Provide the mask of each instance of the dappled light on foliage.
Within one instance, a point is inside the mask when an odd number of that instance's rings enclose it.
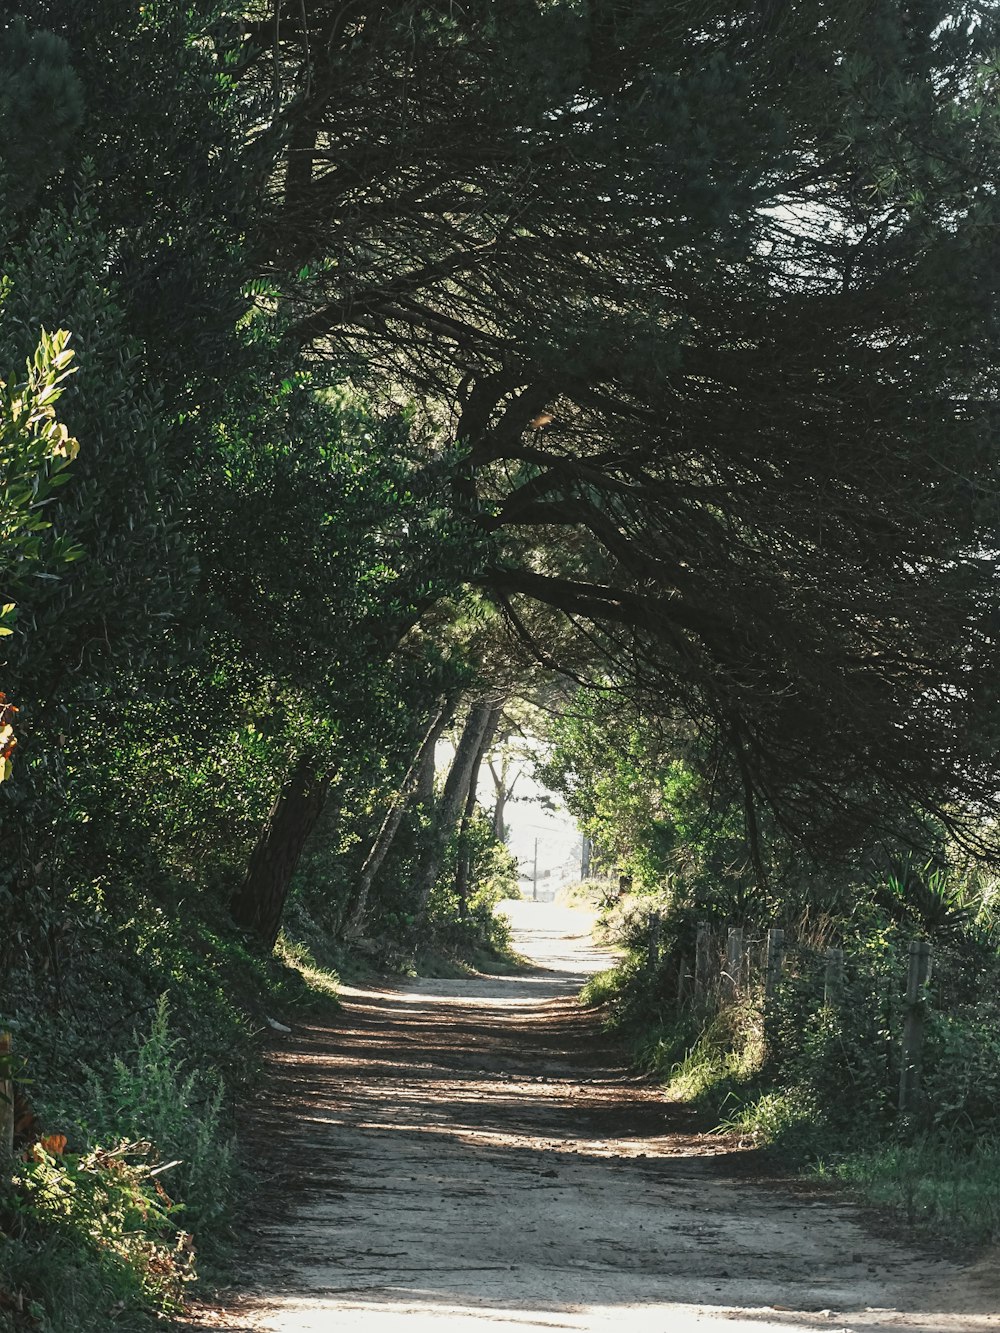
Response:
[[[17,707],[7,701],[6,695],[0,692],[0,781],[6,780],[10,775],[12,767],[11,760],[17,744],[17,740],[14,730],[14,720],[18,711]]]

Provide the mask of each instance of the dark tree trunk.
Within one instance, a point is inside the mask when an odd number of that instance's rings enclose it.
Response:
[[[368,897],[373,880],[391,846],[412,794],[418,794],[429,779],[431,792],[433,788],[435,746],[447,722],[451,708],[451,701],[444,701],[431,719],[420,746],[400,787],[384,818],[378,834],[363,864],[354,892],[345,907],[342,932],[347,939],[359,935],[364,919]]]
[[[253,851],[244,880],[234,895],[230,909],[234,922],[257,937],[266,948],[271,949],[276,941],[292,877],[303,848],[322,811],[330,785],[330,777],[317,771],[313,755],[302,755],[294,764],[274,803],[267,822]]]
[[[413,804],[429,811],[434,799],[434,786],[436,770],[434,745],[426,749],[417,778],[413,793]],[[440,735],[440,730],[435,737],[435,744]],[[442,719],[441,731],[445,725]]]
[[[462,732],[437,811],[427,848],[417,867],[414,879],[414,920],[417,927],[422,923],[433,886],[440,872],[448,839],[457,827],[468,797],[473,767],[481,756],[484,737],[496,704],[489,700],[481,700],[472,705]]]
[[[455,884],[459,902],[460,914],[463,919],[468,915],[468,898],[471,868],[471,854],[467,842],[468,829],[474,813],[477,800],[478,779],[483,760],[492,742],[502,715],[502,705],[496,705],[489,715],[479,748],[470,773],[468,793],[460,824],[459,845]]]

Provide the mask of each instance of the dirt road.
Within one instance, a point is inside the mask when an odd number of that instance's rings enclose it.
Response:
[[[270,1193],[260,1201],[262,1214],[252,1282],[239,1311],[241,1324],[270,1333],[477,1333],[554,1329],[609,1333],[625,1323],[637,1333],[796,1333],[811,1329],[943,1332],[1000,1328],[984,1277],[869,1234],[860,1215],[842,1200],[761,1184],[733,1146],[695,1133],[683,1109],[666,1103],[658,1090],[630,1078],[574,998],[586,974],[608,964],[590,945],[588,919],[575,912],[526,903],[510,905],[520,950],[536,960],[537,971],[506,979],[410,982],[387,990],[347,990],[344,1022],[335,1030],[303,1029],[280,1055]]]

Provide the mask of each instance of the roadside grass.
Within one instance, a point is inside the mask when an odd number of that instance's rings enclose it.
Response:
[[[883,1124],[861,1117],[852,1131],[837,1120],[809,1083],[777,1087],[771,1082],[761,1046],[752,1039],[732,1049],[725,1044],[725,1025],[712,1024],[681,1058],[668,1063],[675,1049],[676,1033],[663,1034],[652,1043],[649,1038],[634,1047],[638,1064],[663,1075],[668,1095],[701,1108],[718,1120],[715,1132],[734,1133],[758,1146],[775,1149],[786,1165],[810,1178],[845,1185],[863,1203],[889,1208],[918,1234],[973,1248],[1000,1242],[1000,1141],[992,1135],[981,1139],[940,1130],[916,1134],[905,1121]]]
[[[339,993],[340,976],[338,970],[317,961],[312,952],[306,945],[289,939],[282,931],[275,946],[275,956],[286,969],[300,978],[304,989],[297,1001],[298,1008],[304,1006],[336,1010],[340,1008]]]
[[[530,961],[512,950],[498,950],[468,945],[456,954],[430,948],[418,951],[414,960],[413,974],[420,977],[443,979],[473,978],[480,975],[495,976],[515,975],[531,967]]]
[[[720,1023],[717,1018],[701,1035],[693,1047],[671,1066],[668,1077],[670,1090],[677,1099],[698,1104],[708,1104],[722,1112],[729,1101],[740,1096],[744,1089],[751,1088],[760,1072],[762,1053],[752,1042],[731,1046],[726,1041],[728,1024]],[[660,1067],[662,1058],[658,1051],[652,1060],[653,1068]]]
[[[235,1108],[260,1081],[270,1016],[282,1021],[337,1011],[337,977],[302,948],[284,940],[272,956],[256,952],[221,920],[207,923],[153,913],[94,950],[99,976],[82,967],[67,979],[59,1007],[46,995],[21,992],[14,1012],[0,1015],[0,1027],[13,1030],[17,1062],[13,1072],[30,1105],[14,1162],[0,1177],[0,1333],[99,1333],[147,1330],[182,1309],[187,1291],[226,1279],[238,1252],[233,1210],[249,1179],[235,1137]]]
[[[612,968],[595,974],[588,979],[580,993],[580,1000],[583,1005],[594,1008],[607,1005],[616,997],[619,991],[617,968]]]
[[[1000,1137],[989,1129],[977,1133],[975,1125],[917,1127],[910,1119],[893,1114],[891,1101],[869,1097],[845,1075],[843,1050],[830,1037],[831,1014],[819,1014],[793,1058],[777,1059],[769,1052],[759,1008],[751,1002],[721,1010],[707,1019],[663,1006],[638,1011],[628,1003],[637,968],[634,959],[591,978],[581,992],[581,1002],[602,1009],[606,1028],[625,1040],[634,1066],[661,1079],[668,1096],[701,1109],[717,1132],[735,1134],[756,1146],[771,1148],[787,1167],[808,1177],[845,1186],[862,1202],[890,1209],[918,1234],[975,1248],[1000,1241]]]
[[[978,1246],[1000,1241],[1000,1141],[994,1138],[973,1142],[926,1135],[906,1144],[900,1142],[873,1146],[818,1162],[810,1171],[815,1177],[847,1184],[868,1202],[893,1208],[918,1232],[937,1237],[946,1237],[963,1246]]]
[[[573,909],[578,908],[599,911],[607,908],[610,896],[608,886],[592,881],[581,881],[564,885],[555,892],[554,901],[556,906]]]

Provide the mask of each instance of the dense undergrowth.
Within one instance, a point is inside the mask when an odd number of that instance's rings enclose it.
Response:
[[[304,950],[281,949],[269,958],[247,947],[223,921],[195,924],[164,918],[134,922],[110,940],[91,941],[100,975],[82,967],[63,982],[65,993],[57,1006],[47,994],[23,995],[10,1018],[18,1117],[15,1165],[0,1199],[0,1327],[53,1333],[145,1327],[159,1314],[179,1309],[198,1276],[210,1283],[231,1261],[233,1211],[254,1164],[241,1157],[236,1133],[237,1107],[260,1080],[271,1014],[288,1023],[308,1013],[330,1013],[335,1007],[335,976],[314,966]]]
[[[913,1228],[967,1245],[1000,1238],[1000,1001],[1000,964],[989,906],[943,914],[936,929],[905,895],[892,915],[869,900],[843,918],[802,919],[788,932],[781,974],[767,994],[763,969],[751,967],[744,989],[733,999],[720,996],[717,985],[702,999],[692,994],[692,976],[679,977],[678,958],[694,958],[694,919],[705,914],[663,898],[625,903],[612,910],[608,929],[628,950],[620,966],[591,980],[583,995],[586,1003],[604,1006],[608,1024],[627,1039],[637,1065],[661,1078],[672,1095],[702,1108],[720,1129],[771,1149],[783,1164],[851,1185],[868,1201],[892,1207]],[[908,945],[917,934],[933,939],[933,972],[920,1001],[925,1027],[919,1094],[904,1112],[899,1102]],[[826,978],[826,950],[832,943],[843,949],[844,968],[831,995]],[[764,938],[748,930],[751,960]]]

